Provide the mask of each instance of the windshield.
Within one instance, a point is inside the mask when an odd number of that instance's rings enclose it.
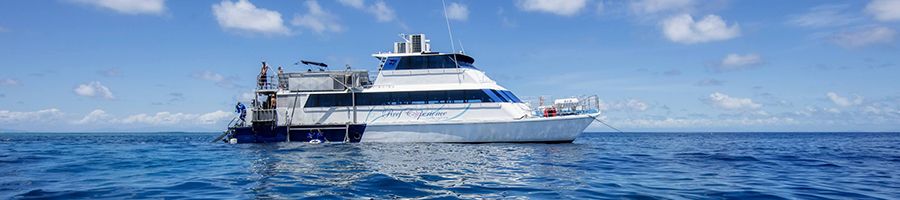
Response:
[[[464,62],[465,59],[460,56],[448,55],[425,55],[421,56],[390,57],[385,60],[382,70],[403,70],[426,69],[456,68],[457,68],[457,63],[460,68],[467,68],[478,69],[470,62]],[[455,60],[461,60],[458,62]]]

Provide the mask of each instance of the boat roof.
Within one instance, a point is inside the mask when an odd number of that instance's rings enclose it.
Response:
[[[453,56],[461,62],[474,63],[474,58],[471,57],[462,53],[448,53],[432,52],[410,53],[397,53],[387,52],[385,53],[380,53],[372,54],[372,56],[382,60],[391,57],[402,57],[423,56],[446,55]]]

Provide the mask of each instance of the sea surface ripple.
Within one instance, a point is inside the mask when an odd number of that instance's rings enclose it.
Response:
[[[900,199],[900,133],[587,133],[571,144],[446,144],[424,143],[389,144],[316,144],[297,143],[233,145],[209,142],[216,133],[0,133],[0,199],[128,199],[137,198],[170,199],[193,198],[225,199],[370,198],[381,199],[394,198],[455,199],[463,198],[538,199]]]

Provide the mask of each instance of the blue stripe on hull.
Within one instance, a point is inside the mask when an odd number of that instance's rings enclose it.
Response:
[[[288,141],[288,131],[286,126],[258,126],[254,127],[244,127],[234,128],[231,138],[236,138],[238,143],[262,143],[283,142]],[[324,142],[343,142],[346,135],[345,125],[332,125],[328,126],[292,126],[291,128],[313,129],[311,130],[290,130],[290,142],[308,142],[314,139],[318,139]],[[349,130],[350,142],[359,142],[366,127],[365,125],[350,125]]]

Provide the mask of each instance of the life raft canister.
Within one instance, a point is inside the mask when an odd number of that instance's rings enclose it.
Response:
[[[557,115],[557,112],[555,108],[545,108],[543,111],[544,117],[553,117]]]

